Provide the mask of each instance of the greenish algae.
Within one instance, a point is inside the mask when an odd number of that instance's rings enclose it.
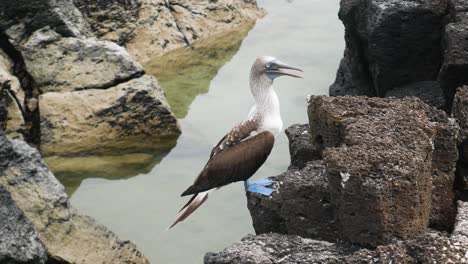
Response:
[[[170,151],[176,144],[177,137],[160,143],[157,150],[146,152],[121,153],[113,154],[108,153],[99,155],[94,154],[90,155],[83,154],[75,156],[49,156],[44,158],[49,168],[57,178],[65,187],[67,193],[70,197],[74,193],[84,179],[89,178],[102,178],[114,180],[130,178],[139,174],[149,173]]]
[[[226,63],[236,54],[243,40],[254,26],[255,22],[249,22],[237,29],[219,34],[211,38],[200,41],[193,44],[194,49],[184,48],[180,48],[153,59],[145,66],[147,73],[156,76],[165,92],[168,101],[177,118],[184,118],[187,114],[190,105],[197,95],[207,93],[209,89],[210,82],[216,75],[219,69]]]

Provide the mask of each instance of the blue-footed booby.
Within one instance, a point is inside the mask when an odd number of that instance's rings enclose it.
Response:
[[[273,82],[277,77],[286,75],[298,78],[302,77],[283,70],[285,69],[303,71],[298,68],[289,66],[270,56],[264,56],[256,59],[251,69],[249,81],[251,92],[255,100],[255,104],[250,111],[246,120],[237,125],[226,134],[212,150],[209,160],[195,181],[181,196],[192,195],[191,199],[182,207],[176,220],[169,228],[184,220],[207,200],[209,192],[231,183],[244,180],[246,191],[259,193],[268,196],[274,191],[266,187],[272,183],[266,179],[251,184],[248,179],[261,167],[268,157],[273,147],[276,137],[282,130],[283,125],[280,113],[280,105],[278,97],[273,87]]]

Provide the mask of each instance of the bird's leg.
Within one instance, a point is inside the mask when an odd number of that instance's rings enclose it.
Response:
[[[272,185],[273,182],[271,180],[267,179],[263,179],[256,182],[253,182],[253,183],[248,180],[244,181],[244,184],[246,192],[249,192],[261,194],[266,196],[270,196],[274,189],[266,187]]]

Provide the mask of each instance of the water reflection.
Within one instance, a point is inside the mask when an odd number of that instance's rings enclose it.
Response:
[[[163,56],[154,59],[145,66],[147,72],[156,76],[164,90],[168,101],[173,111],[178,118],[184,118],[187,114],[190,105],[197,95],[207,93],[209,89],[210,82],[217,74],[218,70],[236,54],[243,40],[254,25],[254,21],[234,30],[220,34],[214,38],[193,43],[194,49],[185,48],[181,48],[165,54]]]
[[[53,173],[64,186],[68,195],[71,196],[76,190],[84,179],[89,178],[122,179],[130,178],[139,174],[150,172],[152,168],[160,162],[176,145],[177,137],[168,138],[163,142],[159,142],[153,147],[151,151],[141,152],[117,153],[111,154],[83,156],[53,156],[45,157],[44,159]]]

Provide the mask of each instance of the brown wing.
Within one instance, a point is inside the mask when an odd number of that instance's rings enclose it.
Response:
[[[246,180],[254,174],[266,160],[270,153],[274,144],[274,136],[270,131],[265,131],[242,141],[237,144],[225,149],[212,156],[205,167],[196,180],[194,184],[185,191],[182,196],[198,193],[226,185],[233,182],[242,181]]]
[[[216,155],[222,151],[238,143],[242,140],[248,137],[252,132],[256,130],[257,126],[257,122],[250,120],[243,122],[236,126],[227,134],[226,134],[212,150],[210,157],[211,158],[215,155]]]

